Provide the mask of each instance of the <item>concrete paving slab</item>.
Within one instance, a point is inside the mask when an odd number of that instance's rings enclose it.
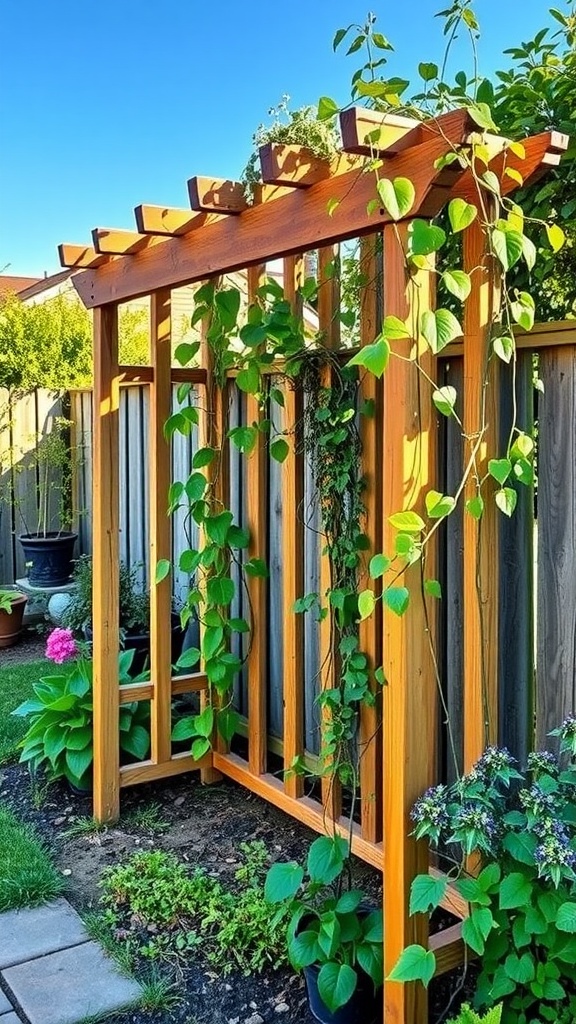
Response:
[[[123,976],[97,943],[91,941],[74,947],[58,951],[28,962],[15,965],[2,971],[3,980],[9,988],[31,1024],[77,1024],[86,1017],[104,1014],[123,1009],[137,1001],[141,994],[141,988],[136,982]]]
[[[43,906],[7,912],[0,915],[0,969],[30,960],[36,957],[88,941],[89,937],[79,916],[66,900],[62,898]]]
[[[11,1012],[1,1015],[0,1016],[0,1024],[22,1024],[21,1020],[13,1010]]]
[[[14,1009],[4,992],[0,988],[0,1015],[5,1014]]]

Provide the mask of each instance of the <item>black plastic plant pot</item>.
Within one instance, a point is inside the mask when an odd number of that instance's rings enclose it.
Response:
[[[78,534],[64,531],[58,533],[54,532],[45,534],[26,534],[19,537],[23,550],[28,570],[28,579],[31,586],[50,588],[65,586],[70,580],[72,574],[74,549]]]
[[[327,1007],[322,1000],[318,988],[318,978],[321,968],[316,964],[303,968],[306,983],[307,993],[310,1010],[314,1018],[322,1024],[382,1024],[382,990],[375,991],[373,981],[363,972],[358,971],[358,983],[355,991],[350,1001],[333,1013]]]
[[[128,650],[134,650],[134,656],[130,670],[132,676],[139,675],[149,667],[150,653],[150,632],[141,633],[126,631],[123,638],[123,649]],[[182,651],[184,636],[180,621],[180,616],[175,613],[171,613],[171,654],[172,664],[176,663]],[[93,632],[91,626],[85,626],[83,631],[85,639],[91,644],[93,639]]]

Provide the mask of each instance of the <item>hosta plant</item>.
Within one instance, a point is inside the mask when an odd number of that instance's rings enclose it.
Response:
[[[48,778],[52,781],[64,777],[75,787],[82,790],[90,789],[93,751],[92,662],[80,654],[70,630],[56,628],[48,639],[46,655],[58,664],[70,662],[60,675],[43,677],[33,686],[34,696],[20,705],[12,714],[29,719],[29,727],[20,744],[22,749],[20,760],[29,762],[34,772],[44,764]],[[119,718],[120,750],[139,760],[146,758],[150,742],[148,723],[149,713],[144,703],[135,702],[121,706]],[[119,681],[121,685],[134,681],[129,672],[135,651],[122,651],[119,656]]]
[[[348,1003],[361,983],[370,980],[376,990],[383,982],[383,924],[381,911],[366,907],[363,891],[349,887],[349,843],[341,837],[321,836],[310,845],[305,866],[294,861],[276,863],[270,868],[266,879],[265,894],[270,903],[279,905],[281,914],[288,912],[287,941],[288,958],[294,969],[301,970],[315,965],[319,968],[318,991],[323,1003],[332,1013]]]
[[[469,916],[463,921],[462,936],[472,955],[476,955],[480,966],[474,1003],[480,1009],[503,1001],[502,1024],[543,1024],[547,1021],[572,1024],[576,1017],[576,718],[569,716],[555,733],[560,739],[560,756],[544,751],[530,754],[524,771],[520,773],[507,750],[489,747],[471,771],[451,786],[437,786],[424,793],[412,810],[416,838],[425,838],[446,857],[448,851],[459,851],[447,876],[469,906]],[[435,970],[434,953],[416,945],[405,949],[391,975],[392,980],[429,982]],[[419,875],[412,881],[410,913],[428,913],[438,907],[444,896],[449,879]],[[465,870],[471,859],[478,864],[478,873],[472,877]]]

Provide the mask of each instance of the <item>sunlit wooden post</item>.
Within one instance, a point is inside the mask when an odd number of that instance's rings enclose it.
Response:
[[[418,562],[407,570],[400,582],[410,590],[410,607],[403,617],[384,609],[383,663],[385,680],[383,713],[384,733],[384,918],[385,924],[384,977],[390,973],[405,946],[415,943],[428,946],[428,923],[426,915],[409,916],[409,889],[415,874],[428,871],[428,845],[411,838],[410,810],[415,800],[435,779],[437,716],[436,684],[430,647],[429,620],[421,594],[421,567]],[[431,274],[420,271],[413,282],[407,283],[404,256],[396,230],[406,244],[406,225],[384,227],[384,313],[405,320],[415,340],[393,342],[393,350],[405,359],[392,357],[384,376],[384,413],[383,513],[384,552],[393,553],[397,531],[392,528],[388,516],[410,508],[423,513],[425,493],[436,485],[436,418],[428,386],[422,387],[418,370],[411,358],[415,344],[428,374],[434,376],[434,361],[418,338],[418,318],[431,304]],[[422,985],[384,982],[384,1013],[387,1024],[415,1024],[426,1019],[426,992]],[[433,573],[434,551],[427,550],[427,565]]]
[[[464,512],[464,556],[463,560],[464,658],[464,771],[468,770],[481,755],[486,745],[498,740],[498,663],[499,541],[498,518],[501,514],[495,505],[493,481],[483,489],[484,511],[480,520]],[[499,290],[493,256],[488,255],[486,235],[477,220],[463,232],[463,263],[465,271],[472,275],[472,291],[465,305],[464,322],[464,387],[463,432],[469,440],[464,452],[465,464],[479,441],[475,473],[470,475],[465,492],[466,500],[476,495],[475,474],[481,479],[487,472],[488,459],[497,457],[499,441],[498,403],[499,397],[499,371],[497,358],[488,362],[491,326],[500,304]]]
[[[118,666],[119,636],[119,409],[118,322],[117,305],[111,303],[94,309],[93,472],[93,728],[94,762],[93,766],[94,816],[100,821],[115,820],[119,814],[119,693]]]
[[[171,580],[170,574],[159,583],[154,583],[157,561],[171,558],[171,520],[168,514],[168,495],[171,479],[170,443],[164,436],[164,425],[170,414],[171,404],[171,294],[168,288],[151,294],[150,317],[150,336],[153,376],[150,388],[149,433],[150,466],[149,475],[150,539],[151,634],[150,653],[151,681],[154,687],[151,705],[151,759],[155,764],[169,761],[171,754]]]

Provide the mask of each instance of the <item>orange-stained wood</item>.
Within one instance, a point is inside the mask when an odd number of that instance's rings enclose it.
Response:
[[[268,653],[267,648],[268,622],[267,605],[267,580],[261,577],[250,577],[247,581],[252,621],[251,645],[247,661],[248,697],[248,746],[250,771],[258,776],[266,772],[267,747],[267,705],[266,696]],[[259,433],[257,443],[247,460],[246,471],[246,497],[248,525],[250,532],[249,558],[259,558],[267,562],[268,487],[267,476],[267,453],[264,434]],[[246,399],[246,425],[258,425],[265,416],[258,396],[247,394]],[[251,305],[256,301],[258,289],[265,279],[265,267],[253,267],[248,272],[248,300]]]
[[[440,975],[459,967],[465,962],[475,958],[468,947],[465,947],[462,937],[462,925],[458,923],[431,935],[429,939],[429,948],[434,952],[436,961],[436,976]]]
[[[463,639],[464,661],[463,671],[464,699],[464,770],[468,771],[487,745],[498,741],[498,653],[499,562],[494,553],[498,551],[498,510],[494,502],[495,482],[489,478],[483,490],[484,511],[480,522],[468,513],[464,515],[463,597],[464,635]],[[472,274],[473,290],[465,305],[464,318],[464,386],[463,433],[468,440],[464,450],[464,466],[477,448],[474,473],[470,475],[464,492],[466,501],[476,496],[475,475],[481,480],[487,473],[488,459],[499,457],[499,426],[498,411],[499,375],[498,358],[488,361],[490,332],[495,312],[500,309],[499,292],[493,278],[498,271],[493,259],[486,251],[484,234],[477,221],[463,232],[463,267]]]
[[[215,179],[208,177],[193,176],[188,182],[188,188],[190,203],[192,210],[229,214],[238,214],[247,208],[247,202],[244,192],[244,187],[242,183],[223,179]]]
[[[284,741],[284,769],[289,773],[284,780],[285,794],[291,798],[301,797],[303,790],[303,779],[300,774],[290,773],[290,767],[296,757],[300,757],[304,750],[304,632],[303,615],[293,613],[294,602],[304,594],[304,530],[302,508],[304,497],[304,465],[301,441],[303,410],[302,389],[293,389],[288,386],[284,391],[284,421],[285,429],[293,432],[287,439],[291,450],[282,467],[282,546],[283,662]],[[296,292],[303,282],[304,264],[303,256],[284,259],[284,293],[296,315],[302,315],[302,299]]]
[[[373,406],[373,414],[360,416],[359,427],[363,454],[362,465],[365,488],[362,497],[366,511],[365,528],[370,540],[369,557],[382,551],[382,476],[379,468],[383,465],[383,382],[370,373],[363,373],[360,378],[360,402]],[[382,723],[381,719],[382,703],[381,686],[374,681],[372,687],[375,703],[373,707],[363,702],[360,710],[359,755],[361,814],[362,837],[375,843],[382,839]],[[381,265],[381,239],[377,236],[368,236],[361,241],[360,258],[360,271],[362,278],[360,313],[361,345],[371,344],[379,333],[379,300],[382,282]],[[371,673],[382,664],[382,608],[379,602],[372,616],[359,624],[359,650],[367,656]],[[381,583],[375,582],[374,586],[377,593],[381,592]]]
[[[199,692],[207,689],[208,684],[207,677],[202,673],[196,673],[189,675],[184,675],[176,677],[171,680],[171,691],[173,696],[191,692]],[[126,684],[120,687],[120,704],[130,703],[134,701],[151,700],[154,694],[154,684],[150,682]]]
[[[171,631],[169,627],[171,614],[171,575],[166,576],[160,583],[155,583],[156,566],[160,560],[171,560],[171,520],[168,515],[168,496],[171,480],[171,462],[170,443],[164,436],[164,425],[171,413],[171,298],[170,289],[152,293],[150,311],[150,338],[152,362],[154,374],[150,390],[149,445],[150,575],[151,580],[150,605],[150,671],[154,686],[154,697],[151,703],[151,759],[155,764],[169,761],[171,754],[171,706],[172,696]]]
[[[382,210],[368,212],[367,205],[375,196],[374,176],[353,170],[336,177],[321,181],[307,189],[294,189],[272,203],[258,204],[245,210],[240,216],[224,219],[178,238],[169,238],[136,254],[133,259],[76,275],[73,280],[83,302],[90,308],[108,301],[112,297],[118,301],[150,292],[156,288],[185,284],[205,278],[207,268],[215,274],[223,273],[377,230],[390,217]],[[432,190],[438,210],[446,199],[446,173],[435,168],[433,163],[447,150],[444,138],[435,137],[392,158],[386,170],[390,176],[409,176],[415,187],[414,214]],[[338,203],[329,217],[327,208],[331,200]],[[202,207],[222,213],[224,207],[215,205]],[[449,168],[451,181],[460,172]],[[429,197],[428,206],[434,205]]]
[[[364,162],[340,152],[332,159],[321,159],[303,146],[270,143],[260,148],[259,154],[263,183],[306,188],[326,178],[347,172],[354,168],[361,170]]]
[[[97,253],[93,246],[87,246],[64,243],[58,246],[59,261],[62,267],[75,269],[74,268],[82,269],[98,267],[109,261],[109,257],[101,254]]]
[[[331,351],[336,351],[340,344],[340,288],[337,264],[339,257],[339,247],[335,245],[318,250],[318,325],[324,346]],[[337,688],[339,684],[339,654],[337,644],[338,639],[333,622],[333,617],[330,612],[320,621],[319,634],[321,677],[322,691]],[[340,781],[332,770],[331,759],[324,756],[323,773],[321,783],[322,801],[326,818],[337,822],[342,814],[342,789]],[[322,524],[320,563],[320,593],[323,607],[330,611],[329,595],[333,585],[333,568],[328,549],[331,538],[326,535]],[[331,365],[327,362],[320,371],[320,386],[324,389],[331,389],[333,376]],[[322,718],[328,728],[331,716],[327,709],[323,709]]]
[[[142,204],[133,208],[138,232],[146,234],[153,234],[171,236],[177,236],[189,233],[216,219],[215,217],[205,213],[194,213],[188,209],[184,209]]]
[[[157,765],[152,761],[147,761],[132,765],[123,766],[120,770],[120,784],[122,788],[129,786],[171,777],[185,772],[198,770],[202,772],[211,771],[212,755],[210,752],[196,761],[191,755],[184,752],[175,755],[168,761]]]
[[[130,255],[148,247],[151,241],[151,236],[126,230],[102,228],[95,228],[92,232],[93,245],[97,253],[112,255]]]
[[[377,153],[391,156],[422,141],[422,123],[412,118],[394,114],[384,114],[361,107],[352,107],[340,113],[340,126],[343,149],[348,153],[367,156]]]
[[[394,584],[408,587],[411,607],[402,617],[384,607],[383,665],[386,684],[383,689],[384,752],[383,767],[384,809],[384,918],[386,922],[384,952],[384,977],[388,976],[405,947],[414,943],[428,946],[428,921],[426,915],[409,916],[409,891],[414,876],[427,870],[428,855],[425,842],[417,843],[411,835],[410,810],[415,800],[434,780],[437,722],[436,683],[428,636],[428,620],[421,594],[421,564],[411,565]],[[394,552],[396,532],[389,523],[389,515],[412,508],[423,514],[425,493],[436,486],[436,417],[429,390],[422,388],[415,362],[392,357],[384,377],[383,551]],[[407,322],[413,337],[418,338],[417,319],[430,304],[430,275],[421,271],[408,284],[403,253],[395,227],[384,228],[384,315],[394,315]],[[426,991],[421,985],[384,982],[384,1014],[387,1024],[410,1024],[427,1018]],[[432,357],[419,339],[420,361],[432,379],[435,373]],[[393,348],[401,356],[410,357],[413,341],[395,341]],[[404,244],[407,240],[407,223],[397,229]]]
[[[93,737],[94,751],[93,774],[93,814],[98,821],[115,821],[119,815],[119,697],[118,674],[119,626],[119,393],[118,366],[118,321],[117,306],[109,305],[96,310],[94,314],[93,463],[92,525],[93,533]]]

